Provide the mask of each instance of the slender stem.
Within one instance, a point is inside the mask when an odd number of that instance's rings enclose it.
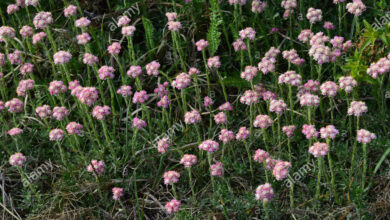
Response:
[[[316,191],[315,198],[318,199],[319,199],[320,190],[320,186],[322,171],[322,162],[323,158],[322,157],[318,157],[318,173],[317,180]]]
[[[243,141],[248,155],[249,165],[250,163],[250,168],[252,179],[254,178],[254,175],[252,163],[252,157],[250,151],[250,149],[248,144],[245,140]]]
[[[363,165],[362,181],[361,186],[362,184],[362,190],[364,190],[365,184],[365,180],[367,168],[367,144],[365,143],[363,143],[363,153],[364,157],[363,160],[364,158]]]

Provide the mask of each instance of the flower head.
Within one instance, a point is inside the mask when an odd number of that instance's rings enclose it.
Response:
[[[113,189],[112,187],[113,199],[115,200],[119,200],[121,196],[122,198],[123,194],[123,188],[114,187]]]
[[[26,157],[21,153],[16,153],[12,155],[11,156],[9,160],[9,162],[11,166],[15,166],[22,167],[26,161]]]
[[[376,135],[374,133],[368,132],[370,131],[363,129],[361,129],[357,131],[357,140],[359,143],[363,143],[366,144],[371,142],[371,140],[376,139]]]
[[[164,184],[169,185],[171,185],[178,182],[180,177],[180,174],[178,172],[174,171],[167,171],[166,173],[165,171],[163,178],[164,176]]]
[[[270,183],[266,183],[262,185],[259,185],[256,189],[256,191],[255,196],[256,200],[260,200],[264,203],[269,202],[274,196],[274,191],[271,184]]]
[[[200,144],[198,148],[201,150],[204,150],[210,153],[212,153],[218,150],[219,149],[219,145],[218,142],[216,142],[212,140],[208,140],[204,141]]]
[[[175,199],[172,199],[172,200],[166,203],[165,208],[168,214],[169,213],[178,212],[181,204],[181,202]]]
[[[197,157],[195,155],[189,154],[185,154],[182,158],[180,162],[180,164],[182,164],[186,167],[190,167],[196,164],[197,162]]]
[[[100,175],[104,173],[105,171],[105,163],[102,161],[95,160],[91,160],[90,164],[87,167],[87,171],[93,173],[95,175]]]
[[[316,142],[309,148],[309,153],[313,155],[315,157],[321,157],[326,156],[329,152],[329,147],[326,143]]]
[[[214,176],[221,177],[223,172],[223,166],[221,162],[216,162],[216,163],[211,165],[210,168],[211,176]]]

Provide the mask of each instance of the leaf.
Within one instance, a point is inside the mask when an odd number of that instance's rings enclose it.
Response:
[[[153,36],[154,28],[150,20],[145,17],[142,17],[142,20],[145,31],[145,35],[148,49],[151,50],[154,48],[155,48],[154,39],[153,41]]]
[[[388,148],[387,149],[381,157],[376,166],[373,173],[375,174],[378,170],[383,162],[390,152],[390,147]]]
[[[207,34],[207,39],[209,43],[209,51],[211,56],[213,56],[218,49],[221,39],[220,40],[221,33],[219,27],[223,21],[219,12],[218,8],[218,4],[217,0],[210,0],[211,10],[210,21],[210,25],[209,30]]]

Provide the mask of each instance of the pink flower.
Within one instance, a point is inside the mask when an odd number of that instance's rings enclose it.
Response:
[[[213,102],[211,98],[207,96],[204,98],[204,107],[206,107],[206,108],[214,104],[213,103]]]
[[[229,4],[232,5],[236,5],[240,4],[241,5],[245,5],[246,4],[246,0],[229,0]]]
[[[330,138],[330,139],[334,139],[339,132],[335,127],[334,125],[329,125],[325,127],[322,127],[320,130],[321,138],[325,139]]]
[[[61,141],[63,138],[65,134],[65,132],[63,130],[59,129],[54,129],[50,131],[49,135],[49,139],[52,141]]]
[[[64,9],[64,16],[67,17],[73,16],[76,15],[77,11],[77,7],[73,5],[69,5],[68,7]]]
[[[2,101],[0,101],[0,111],[4,110],[5,108],[5,103]]]
[[[15,50],[13,53],[9,53],[8,56],[8,58],[11,64],[14,65],[18,65],[22,64],[21,53],[19,50]]]
[[[81,17],[81,18],[75,21],[75,26],[81,28],[87,27],[91,22],[90,20],[85,17]]]
[[[196,68],[195,67],[191,67],[188,72],[188,75],[192,76],[195,75],[199,75],[200,71]]]
[[[154,93],[158,95],[157,96],[161,98],[169,94],[168,93],[169,91],[165,88],[169,86],[169,82],[165,82],[162,84],[158,83],[158,84],[157,88],[154,89]]]
[[[282,161],[276,163],[273,169],[273,172],[272,172],[276,180],[280,181],[287,177],[289,173],[289,169],[291,166],[292,165],[288,162]]]
[[[326,143],[316,142],[309,148],[309,153],[313,155],[315,157],[321,157],[326,156],[329,152],[329,147]]]
[[[178,172],[174,171],[167,171],[166,173],[165,171],[163,178],[164,176],[164,184],[167,185],[171,185],[178,182],[180,177],[180,174]]]
[[[128,86],[124,85],[120,87],[121,88],[117,90],[117,94],[119,94],[123,96],[123,97],[127,97],[132,95],[132,91],[131,88],[132,90],[131,86]]]
[[[173,21],[177,19],[177,13],[175,12],[168,12],[165,14],[168,19],[168,21]]]
[[[325,63],[329,63],[331,58],[331,52],[330,48],[324,45],[320,44],[316,44],[311,47],[309,51],[309,55],[316,61],[317,61],[319,65],[321,65]]]
[[[212,140],[207,140],[205,141],[204,141],[200,144],[198,148],[201,150],[204,150],[210,153],[212,153],[218,150],[219,148],[219,144],[216,142]]]
[[[295,0],[282,0],[281,5],[285,10],[291,10],[297,7],[297,1]]]
[[[200,40],[196,42],[197,50],[200,51],[201,51],[209,46],[209,45],[208,41],[207,41],[203,39]]]
[[[283,100],[279,99],[280,100],[273,99],[275,100],[271,100],[269,110],[271,111],[269,112],[274,112],[279,115],[283,113],[287,108],[287,107],[286,103]]]
[[[88,53],[85,53],[83,56],[83,63],[89,65],[89,66],[93,66],[94,64],[98,62],[98,57]]]
[[[302,77],[294,71],[288,71],[279,76],[279,84],[287,84],[293,86],[299,86],[301,83]]]
[[[244,42],[241,38],[239,38],[234,42],[232,43],[233,47],[236,52],[239,51],[243,51],[247,50],[247,48]]]
[[[254,160],[260,163],[264,163],[262,162],[266,161],[267,158],[269,158],[269,153],[261,149],[257,149],[259,150],[256,150],[255,155],[253,157]]]
[[[273,170],[276,164],[276,163],[280,162],[279,160],[275,160],[270,157],[269,157],[265,159],[266,163],[266,169],[269,170]]]
[[[142,70],[140,66],[130,66],[129,70],[127,71],[127,75],[129,76],[133,76],[131,77],[135,78],[142,73]]]
[[[140,90],[142,91],[136,92],[134,93],[133,100],[132,98],[133,103],[138,103],[142,104],[148,100],[149,98],[149,97],[146,92],[145,90]]]
[[[271,57],[263,57],[261,61],[261,62],[258,63],[258,69],[264,74],[266,74],[270,72],[274,72],[275,71],[275,67],[276,59]]]
[[[20,81],[16,90],[16,91],[18,95],[19,96],[25,96],[27,91],[28,91],[34,88],[34,80],[28,79],[26,80],[22,80]]]
[[[282,130],[286,135],[288,137],[292,137],[294,132],[296,128],[296,126],[294,125],[291,125],[287,126],[283,126]]]
[[[66,87],[62,81],[52,81],[52,83],[51,81],[48,89],[50,94],[53,95],[59,95],[66,92],[67,88]]]
[[[5,103],[5,107],[9,109],[7,110],[11,113],[18,113],[22,111],[23,109],[23,102],[16,98],[11,99],[13,100],[8,101]]]
[[[42,105],[44,106],[37,107],[36,110],[36,114],[38,114],[38,116],[42,119],[44,119],[52,115],[52,111],[50,106],[48,105]]]
[[[33,23],[36,29],[46,29],[47,26],[53,23],[53,21],[52,14],[49,12],[40,12],[34,17],[33,22]]]
[[[19,128],[13,128],[9,130],[8,133],[11,137],[12,136],[18,135],[24,132],[23,131],[23,130]]]
[[[308,42],[314,35],[310,29],[305,29],[301,31],[298,37],[298,40],[304,43]]]
[[[98,120],[102,120],[105,119],[106,116],[110,114],[110,112],[111,108],[108,106],[95,106],[92,113],[92,116]]]
[[[168,96],[164,96],[159,100],[161,101],[157,102],[157,106],[159,107],[168,108],[169,104],[170,104],[170,100],[169,100]]]
[[[324,95],[331,97],[334,97],[337,93],[337,92],[339,89],[338,85],[335,83],[331,81],[328,81],[324,83],[320,86],[321,94]]]
[[[376,139],[376,135],[374,133],[368,132],[370,131],[363,129],[361,129],[357,131],[357,140],[359,143],[363,143],[366,144],[371,142],[371,140]]]
[[[60,121],[62,120],[70,114],[68,110],[67,111],[66,107],[54,107],[53,112],[53,116],[56,120]]]
[[[180,22],[178,21],[169,21],[168,24],[168,30],[175,31],[177,31],[182,28],[182,26]]]
[[[307,13],[306,16],[306,17],[310,22],[312,24],[319,22],[323,21],[322,20],[322,11],[319,9],[309,8]]]
[[[243,140],[248,138],[250,134],[250,133],[249,129],[248,131],[246,127],[240,127],[240,128],[236,135],[236,139],[239,140]]]
[[[81,91],[77,94],[77,98],[81,101],[80,102],[89,106],[93,105],[94,102],[99,98],[99,94],[96,88],[94,87],[85,87],[81,89]]]
[[[294,49],[290,49],[292,50],[283,51],[282,56],[283,54],[283,58],[289,61],[290,63],[295,64],[299,66],[303,64],[305,61],[304,59],[300,58],[296,50]],[[289,71],[287,72],[291,72],[293,71]]]
[[[22,75],[31,74],[33,71],[34,65],[30,63],[25,63],[24,65],[19,68],[21,69],[19,69]]]
[[[347,9],[349,13],[356,15],[354,16],[359,16],[366,10],[366,6],[364,4],[361,0],[353,0],[353,2],[346,5],[346,9]]]
[[[270,183],[266,183],[262,185],[259,185],[256,189],[256,191],[255,196],[256,200],[260,200],[264,203],[269,202],[274,196],[274,191]]]
[[[267,2],[264,1],[264,2],[257,0],[253,0],[252,2],[252,6],[251,11],[254,13],[262,13],[266,9],[268,5],[267,6]]]
[[[221,177],[223,172],[223,166],[221,162],[216,162],[216,163],[211,165],[210,168],[211,176],[214,176]]]
[[[333,3],[336,4],[345,2],[345,0],[333,0]]]
[[[178,89],[181,90],[189,86],[191,82],[191,77],[187,74],[183,72],[184,73],[180,73],[176,78],[177,79],[172,81],[172,85],[173,87]]]
[[[197,162],[197,157],[195,155],[189,154],[185,154],[182,158],[180,162],[180,164],[182,164],[186,167],[190,167],[196,164]]]
[[[218,68],[222,65],[221,64],[219,56],[213,56],[215,57],[210,57],[207,62],[209,68]]]
[[[105,171],[105,163],[102,161],[95,160],[91,160],[90,164],[87,167],[87,171],[93,173],[95,175],[100,175],[104,173]]]
[[[334,24],[332,22],[326,21],[325,22],[323,26],[326,30],[334,30],[335,28]]]
[[[312,36],[310,40],[310,44],[311,46],[318,45],[323,45],[327,42],[329,41],[329,37],[325,35],[324,34],[323,32],[319,32],[317,33],[313,36]]]
[[[198,111],[197,110],[193,110],[189,112],[186,112],[184,117],[185,119],[185,123],[188,124],[195,124],[200,122],[201,121],[201,117]]]
[[[11,39],[15,38],[15,29],[11,27],[7,26],[1,26],[0,29],[0,42],[5,42],[6,39]]]
[[[267,115],[257,115],[253,123],[254,127],[259,128],[265,129],[272,125],[273,122],[271,118]]]
[[[154,76],[158,76],[159,74],[160,63],[156,61],[152,61],[152,62],[146,65],[147,74],[150,76],[152,75]]]
[[[136,29],[135,26],[124,26],[121,31],[122,35],[130,37],[131,35],[132,37]]]
[[[103,66],[98,70],[99,74],[99,78],[102,80],[106,80],[108,78],[112,79],[116,76],[114,75],[115,69],[113,67],[109,66],[105,66],[107,65]]]
[[[167,137],[165,137],[163,138],[157,142],[157,148],[158,152],[162,154],[166,152],[169,146],[169,138]]]
[[[309,94],[311,93],[306,93],[304,94],[299,97],[301,107],[302,106],[316,106],[316,107],[320,104],[320,100],[318,96],[317,95]]]
[[[239,31],[239,35],[242,40],[248,39],[250,40],[254,40],[255,38],[256,32],[253,28],[249,27]]]
[[[55,53],[53,57],[54,61],[54,62],[56,65],[61,64],[63,65],[69,62],[72,57],[72,55],[68,52],[64,51],[60,51],[56,53]]]
[[[120,18],[119,16],[118,23],[118,27],[127,26],[130,22],[131,21],[130,18],[129,18],[126,16],[121,16]]]
[[[109,54],[113,55],[117,55],[119,54],[121,50],[121,45],[117,42],[115,42],[109,46],[108,45],[108,49],[107,49],[109,53]]]
[[[66,129],[68,133],[68,134],[72,135],[74,134],[78,135],[80,134],[82,129],[83,129],[83,126],[81,124],[74,122],[70,122],[66,127]]]
[[[145,125],[147,125],[145,121],[136,117],[134,119],[133,118],[132,127],[137,129],[140,130],[145,127],[147,126]]]
[[[33,28],[27,25],[26,25],[22,27],[19,32],[22,37],[25,38],[33,36]]]
[[[225,113],[223,112],[221,112],[219,113],[214,116],[214,120],[216,123],[217,124],[225,124],[227,122],[227,118]]]
[[[313,92],[313,93],[318,91],[319,83],[317,80],[314,81],[310,79],[310,80],[307,81],[304,85],[304,89],[308,92]]]
[[[351,93],[356,85],[357,87],[357,83],[356,81],[353,77],[349,76],[343,77],[345,76],[343,76],[339,78],[339,84],[340,88],[344,90],[347,93]]]
[[[166,203],[165,208],[167,212],[168,213],[170,214],[174,212],[178,212],[181,204],[181,202],[175,199],[172,200]]]
[[[77,80],[73,80],[75,81],[70,81],[68,87],[69,90],[73,90],[78,87],[80,86],[80,82]]]
[[[302,128],[302,132],[306,137],[306,139],[309,139],[313,137],[317,138],[318,136],[318,132],[315,127],[314,125],[310,125],[304,124]]]
[[[275,100],[277,96],[276,95],[276,94],[271,91],[264,91],[263,93],[262,91],[262,96],[264,101],[273,100]]]
[[[253,78],[257,76],[258,69],[256,67],[252,66],[246,66],[244,72],[241,73],[241,78],[246,80],[250,82]]]
[[[85,45],[91,40],[91,36],[87,33],[83,33],[79,35],[76,36],[78,37],[76,37],[78,42],[76,42],[80,45]]]
[[[9,160],[9,162],[11,166],[15,166],[22,167],[26,161],[26,157],[21,153],[16,153],[12,155],[11,156]]]
[[[359,117],[364,113],[365,113],[369,110],[368,109],[365,103],[361,101],[352,101],[352,102],[349,108],[348,109],[348,115],[353,115]]]
[[[226,129],[222,129],[219,136],[219,140],[223,142],[225,144],[233,140],[234,140],[234,134],[233,132]]]
[[[121,196],[122,198],[123,194],[123,188],[114,187],[113,189],[112,187],[113,199],[115,200],[119,200]]]
[[[227,102],[223,104],[218,107],[218,110],[223,111],[232,111],[233,109],[232,105],[228,102]]]
[[[390,59],[386,58],[382,58],[374,64],[373,62],[367,70],[367,74],[371,76],[371,77],[375,79],[380,75],[382,75],[388,72],[390,72]]]
[[[251,90],[246,90],[242,96],[240,98],[240,102],[243,104],[250,105],[256,103],[258,103],[260,98],[260,94]]]

